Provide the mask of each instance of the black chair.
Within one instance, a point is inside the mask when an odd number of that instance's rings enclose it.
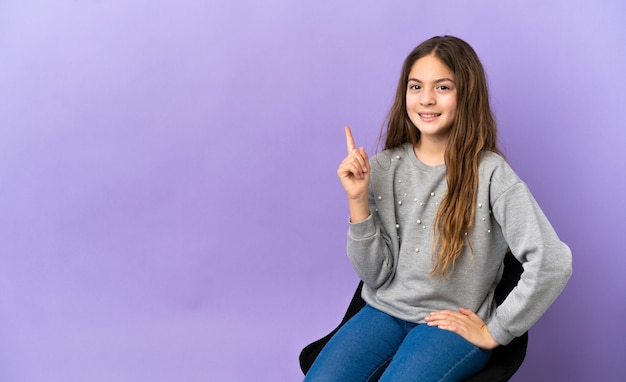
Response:
[[[494,349],[487,364],[482,370],[462,382],[501,382],[508,381],[520,367],[525,357],[528,340],[528,331],[521,336],[514,339],[506,346],[500,346]],[[359,311],[366,304],[361,297],[363,282],[360,282],[343,319],[337,328],[324,337],[308,345],[301,351],[299,359],[301,369],[305,375],[308,371],[320,352],[333,335],[339,330],[341,326]],[[495,291],[495,302],[499,305],[516,285],[523,271],[521,265],[510,252],[505,255],[503,276]]]

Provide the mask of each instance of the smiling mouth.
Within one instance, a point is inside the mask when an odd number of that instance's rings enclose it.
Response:
[[[419,116],[425,118],[434,118],[439,116],[442,114],[432,113],[430,114],[418,113]]]

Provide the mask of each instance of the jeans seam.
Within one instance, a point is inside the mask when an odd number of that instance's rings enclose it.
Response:
[[[478,351],[480,351],[480,349],[476,348],[471,351],[471,352],[467,354],[461,359],[453,366],[449,369],[447,373],[443,375],[441,379],[438,381],[444,381],[446,377],[452,373],[456,368],[468,358],[470,357]]]
[[[386,368],[390,363],[393,357],[394,356],[390,357],[384,362],[376,368],[375,368],[367,379],[366,382],[368,382],[372,381],[372,377],[376,376],[381,369],[382,368]]]

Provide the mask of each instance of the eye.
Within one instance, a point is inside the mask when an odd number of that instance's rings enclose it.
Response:
[[[450,90],[450,87],[446,85],[441,85],[437,88],[440,90]]]
[[[420,85],[414,84],[413,85],[409,85],[409,90],[417,90],[421,89]]]

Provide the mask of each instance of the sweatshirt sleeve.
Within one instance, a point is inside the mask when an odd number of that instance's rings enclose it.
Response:
[[[374,215],[371,212],[369,217],[363,221],[349,224],[347,251],[348,256],[356,272],[364,283],[371,288],[377,288],[383,284],[392,274],[394,266],[394,261],[390,249],[391,244],[389,239],[382,231]],[[375,205],[372,197],[370,194],[370,206]]]
[[[563,290],[572,272],[572,255],[567,245],[561,242],[553,228],[524,183],[519,180],[499,195],[492,203],[492,213],[500,225],[505,239],[513,255],[522,263],[523,273],[518,284],[496,311],[496,316],[488,324],[489,331],[496,341],[504,345],[525,332],[540,318]]]

